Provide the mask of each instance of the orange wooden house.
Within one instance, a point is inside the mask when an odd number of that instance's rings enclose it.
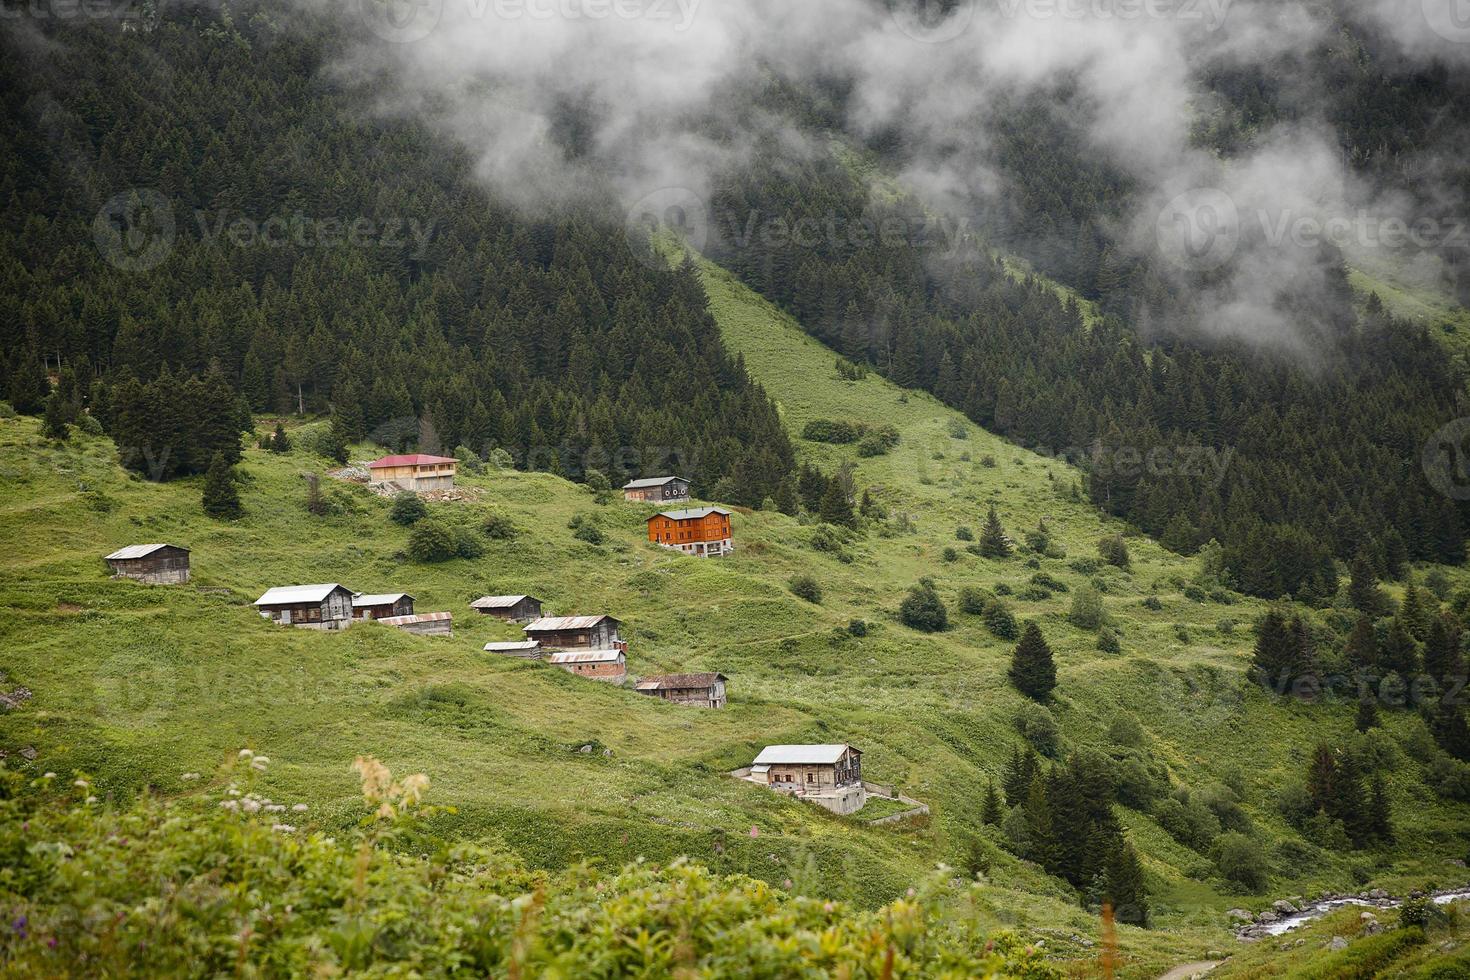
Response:
[[[696,556],[721,556],[733,552],[731,525],[731,511],[718,507],[705,507],[693,509],[660,512],[647,520],[649,542]]]

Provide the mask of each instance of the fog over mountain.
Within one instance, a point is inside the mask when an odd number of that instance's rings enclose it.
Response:
[[[1385,217],[1415,218],[1407,198],[1367,186],[1346,164],[1307,61],[1294,56],[1335,40],[1336,23],[1318,5],[1199,0],[1176,4],[1051,3],[1044,0],[998,0],[950,5],[949,16],[892,10],[873,0],[754,0],[720,4],[690,0],[629,0],[615,4],[450,0],[400,9],[365,0],[356,11],[370,30],[339,69],[346,75],[392,71],[402,95],[382,112],[427,114],[478,157],[480,172],[497,193],[532,210],[614,188],[625,208],[671,187],[707,200],[713,175],[741,164],[742,153],[757,136],[778,135],[793,157],[819,151],[809,131],[744,106],[739,93],[773,77],[805,85],[819,81],[843,87],[850,137],[896,136],[903,148],[900,179],[932,208],[952,214],[983,210],[1013,190],[989,162],[992,137],[984,113],[997,99],[1059,94],[1053,108],[1081,131],[1099,158],[1128,176],[1137,190],[1113,237],[1138,256],[1160,253],[1155,267],[1195,299],[1194,328],[1299,349],[1312,347],[1314,329],[1301,312],[1323,305],[1336,262],[1320,243],[1376,248],[1371,231]],[[1200,82],[1203,71],[1268,65],[1295,118],[1259,131],[1245,150],[1227,161],[1198,139],[1194,126],[1216,97]],[[1457,42],[1429,0],[1383,0],[1359,6],[1356,15],[1382,28],[1406,60],[1463,64],[1470,44]],[[1422,200],[1460,144],[1460,134],[1446,125],[1443,153],[1419,160],[1416,181]],[[1438,195],[1445,208],[1459,209],[1452,189]]]

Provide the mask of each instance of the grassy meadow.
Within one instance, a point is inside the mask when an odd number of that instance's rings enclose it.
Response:
[[[1013,721],[1024,700],[1005,681],[1011,648],[953,602],[960,587],[1008,584],[1019,594],[1039,571],[1069,586],[1044,600],[1008,599],[1019,618],[1037,620],[1056,652],[1060,677],[1052,708],[1067,746],[1106,745],[1109,724],[1123,712],[1142,722],[1149,750],[1184,786],[1239,779],[1262,841],[1294,836],[1273,809],[1273,787],[1302,771],[1315,741],[1351,731],[1352,707],[1288,704],[1242,685],[1258,603],[1186,598],[1197,563],[1131,536],[1132,569],[1077,570],[1103,536],[1125,530],[1077,499],[1078,471],[990,436],[925,394],[902,391],[876,377],[842,381],[831,353],[717,267],[703,267],[707,290],[728,344],[775,399],[794,438],[815,417],[897,426],[903,440],[889,455],[858,459],[853,447],[798,442],[801,456],[826,468],[852,462],[859,485],[911,526],[871,529],[848,545],[847,562],[809,547],[814,526],[774,512],[737,513],[735,556],[705,562],[649,546],[642,528],[651,506],[598,502],[590,490],[546,474],[493,470],[460,479],[476,499],[430,506],[434,514],[472,526],[494,511],[520,528],[514,541],[488,541],[484,557],[424,566],[406,558],[407,530],[388,520],[389,503],[357,485],[323,480],[334,514],[316,518],[305,509],[306,475],[332,466],[302,449],[280,456],[250,447],[241,466],[244,519],[221,524],[202,515],[198,480],[155,485],[120,470],[110,440],[75,434],[65,446],[44,442],[34,419],[0,419],[0,650],[7,686],[28,685],[34,697],[0,719],[0,745],[23,772],[85,770],[104,794],[186,793],[245,745],[273,758],[262,791],[311,804],[311,827],[345,826],[361,812],[351,759],[370,752],[398,771],[430,773],[441,834],[501,840],[535,865],[557,867],[588,857],[610,865],[688,855],[718,871],[748,873],[798,891],[876,906],[928,877],[987,877],[976,918],[1036,935],[1058,957],[1091,958],[1099,924],[1054,880],[1004,851],[978,820],[982,793],[1021,739]],[[1456,880],[1466,812],[1435,800],[1406,761],[1393,786],[1400,840],[1396,851],[1280,863],[1269,894],[1235,895],[1144,814],[1122,811],[1149,878],[1158,929],[1121,929],[1128,975],[1151,976],[1165,966],[1233,946],[1224,910],[1367,880],[1391,888]],[[683,709],[547,667],[482,653],[485,641],[518,638],[518,628],[475,615],[467,603],[485,593],[528,593],[544,599],[549,614],[609,613],[624,621],[630,674],[720,669],[730,677],[728,710]],[[931,804],[932,817],[880,828],[788,800],[725,776],[770,742],[851,741],[864,750],[865,775]],[[266,623],[249,605],[268,586],[333,581],[362,592],[409,591],[420,611],[452,611],[454,637],[417,637],[373,624],[330,635]],[[183,588],[109,580],[101,556],[124,544],[154,541],[191,547],[194,580]],[[992,500],[1013,538],[1045,519],[1067,557],[990,561],[965,552],[956,527],[979,529]],[[1095,578],[1123,645],[1112,655],[1065,619],[1073,590]],[[949,603],[951,629],[927,635],[901,626],[895,612],[906,588],[927,575]],[[826,593],[820,606],[794,597],[785,584],[795,574],[816,576]],[[579,515],[603,529],[604,545],[576,540],[567,524]],[[854,618],[869,622],[866,637],[845,629]],[[1417,721],[1388,717],[1393,732]]]

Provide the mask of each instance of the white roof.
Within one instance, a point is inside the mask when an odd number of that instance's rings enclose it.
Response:
[[[535,598],[525,595],[507,595],[505,596],[485,596],[470,603],[471,608],[486,609],[509,608],[528,598]]]
[[[547,659],[549,663],[556,664],[579,663],[596,663],[619,662],[625,657],[621,650],[612,650],[580,651],[568,651],[552,653]]]
[[[152,543],[126,546],[106,556],[104,560],[126,560],[143,558],[162,548],[169,547],[175,547],[187,552],[189,549],[164,543]]]
[[[485,644],[483,649],[488,652],[509,652],[530,651],[539,649],[540,645],[538,641],[532,640],[524,641],[492,642]]]
[[[640,489],[661,486],[675,480],[689,482],[683,478],[675,476],[667,476],[669,477],[647,478],[634,480],[624,485],[623,489]]]
[[[284,605],[317,602],[324,601],[333,591],[344,587],[336,583],[320,584],[271,588],[256,601],[253,605]]]
[[[712,506],[708,507],[671,511],[665,511],[655,516],[660,516],[675,520],[699,519],[715,513],[731,517],[732,511],[719,507]]]
[[[606,615],[594,616],[544,617],[522,627],[525,632],[539,632],[590,629],[605,620],[613,618]]]
[[[753,765],[790,764],[819,765],[824,764],[835,764],[852,747],[845,744],[817,744],[815,745],[774,745],[765,747],[754,761]],[[853,747],[852,751],[860,752]]]
[[[404,598],[412,599],[413,597],[405,593],[397,593],[393,594],[362,594],[353,597],[353,607],[362,607],[393,604]]]

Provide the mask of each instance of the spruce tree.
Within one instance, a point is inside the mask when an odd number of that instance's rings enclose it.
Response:
[[[1344,647],[1343,654],[1347,663],[1355,673],[1371,675],[1379,668],[1379,655],[1377,637],[1371,617],[1363,613],[1357,619]]]
[[[1056,685],[1056,669],[1052,652],[1038,626],[1033,622],[1027,622],[1021,638],[1014,650],[1009,676],[1015,687],[1022,693],[1035,700],[1045,702]]]
[[[1375,696],[1365,693],[1359,700],[1355,722],[1355,729],[1359,732],[1364,732],[1381,725]]]
[[[284,429],[282,424],[278,423],[275,427],[273,434],[269,440],[269,449],[272,453],[281,454],[289,452],[291,448],[291,442]]]
[[[243,510],[235,484],[234,468],[227,461],[223,453],[216,453],[206,475],[202,495],[202,506],[206,514],[217,519],[233,520],[242,516]]]
[[[1392,823],[1391,806],[1387,793],[1386,781],[1382,773],[1375,773],[1372,779],[1369,796],[1367,825],[1372,837],[1384,844],[1392,843],[1395,837]]]
[[[1025,801],[1031,782],[1039,770],[1040,762],[1034,749],[1028,745],[1024,750],[1019,746],[1013,747],[1012,755],[1002,775],[1002,786],[1008,805],[1018,805]]]
[[[998,825],[1003,815],[1003,805],[993,779],[987,781],[987,786],[982,806],[982,823],[990,825]]]
[[[978,550],[982,556],[990,558],[1005,558],[1011,555],[1014,547],[999,518],[995,506],[991,504],[978,541]]]
[[[1379,614],[1385,608],[1385,599],[1377,584],[1377,577],[1367,556],[1363,551],[1359,551],[1350,566],[1349,600],[1356,609],[1371,616]]]
[[[1145,927],[1149,924],[1150,912],[1147,892],[1144,882],[1142,868],[1133,846],[1125,840],[1121,840],[1109,851],[1104,870],[1104,884],[1106,899],[1111,903],[1116,921]]]
[[[59,393],[53,393],[45,399],[42,433],[45,438],[64,443],[69,437],[70,427],[67,421],[67,415],[66,408]]]
[[[925,581],[912,587],[900,605],[899,613],[900,619],[906,626],[926,632],[939,632],[948,628],[947,609],[931,582]]]
[[[1452,690],[1463,685],[1466,669],[1461,649],[1461,628],[1458,620],[1451,612],[1435,617],[1430,625],[1423,653],[1424,671],[1440,685],[1441,690]]]
[[[1455,699],[1447,697],[1439,701],[1433,712],[1431,719],[1431,731],[1436,742],[1440,747],[1458,760],[1470,762],[1470,728],[1467,724],[1464,707]]]
[[[1256,682],[1265,688],[1282,692],[1290,682],[1293,644],[1289,624],[1284,613],[1275,606],[1268,609],[1257,625],[1256,632],[1257,637],[1252,658],[1251,675]]]
[[[819,516],[823,522],[843,527],[856,527],[856,520],[851,502],[841,480],[833,479],[828,482],[820,501]]]

